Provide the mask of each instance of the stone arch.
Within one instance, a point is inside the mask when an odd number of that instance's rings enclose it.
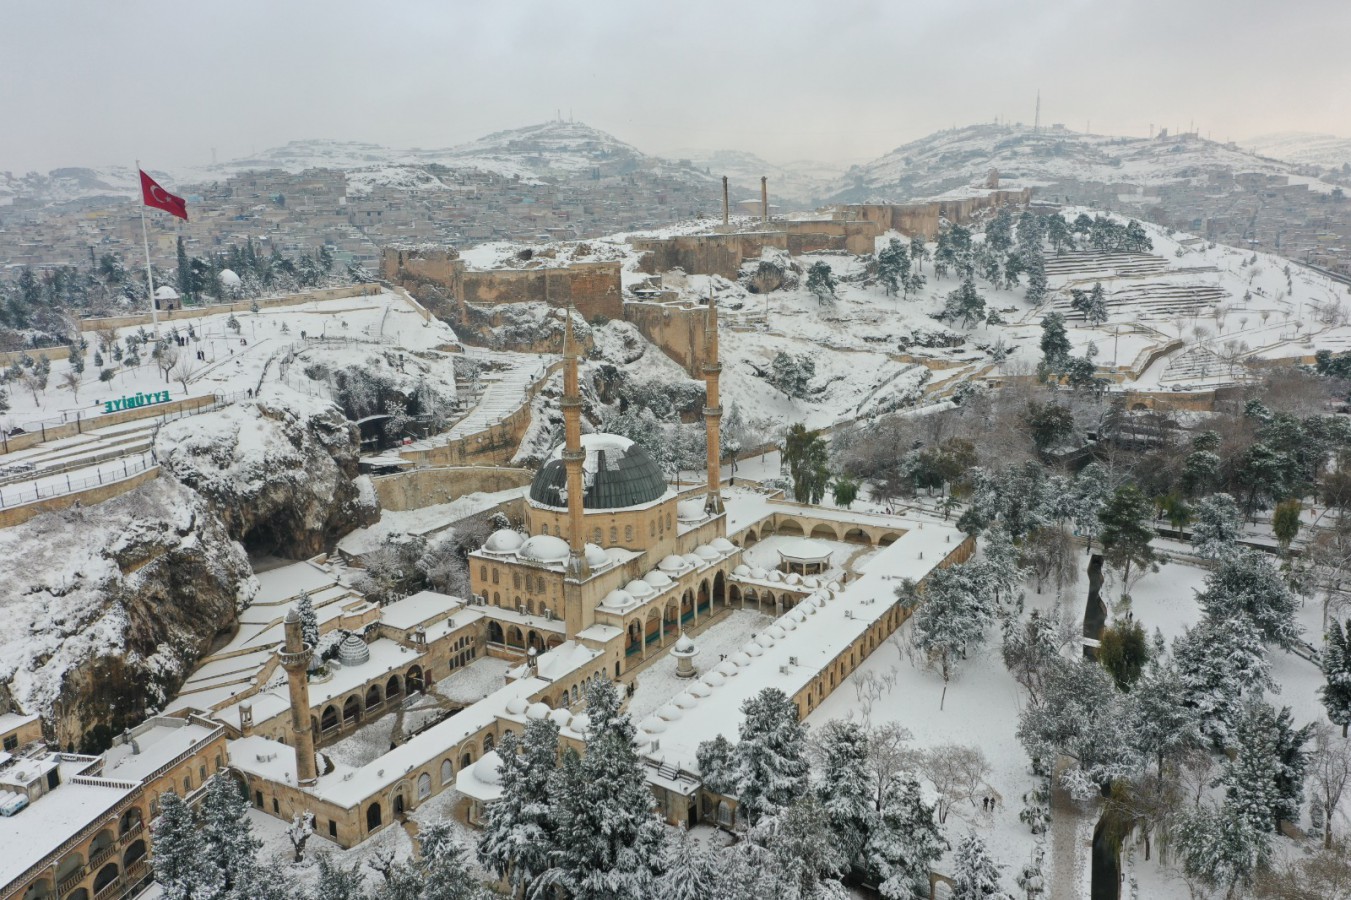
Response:
[[[378,706],[382,702],[383,698],[379,684],[372,684],[368,689],[366,693],[365,706],[368,711],[373,709]]]
[[[536,630],[532,629],[528,631],[527,640],[527,648],[531,648],[535,649],[537,653],[543,652],[544,648],[543,640],[540,634]]]
[[[546,649],[552,649],[562,645],[563,641],[562,638],[556,634],[551,634],[546,641]]]
[[[900,533],[893,531],[889,531],[883,533],[878,540],[878,546],[888,546],[892,544],[902,536]]]
[[[741,593],[740,588],[736,585],[731,585],[728,590],[727,601],[727,605],[731,606],[741,600]]]
[[[380,802],[376,801],[371,803],[366,812],[366,824],[368,832],[374,830],[382,825],[382,811]]]
[[[322,713],[320,723],[321,731],[328,731],[336,729],[339,724],[339,719],[337,709],[331,705],[327,705]]]
[[[120,873],[120,866],[115,862],[109,862],[101,868],[95,877],[93,888],[96,895],[104,888],[116,880]]]
[[[654,608],[649,610],[646,616],[644,627],[644,644],[652,643],[658,640],[660,636],[661,620],[661,615],[658,609]]]
[[[128,867],[132,864],[145,856],[147,848],[144,840],[138,839],[130,845],[123,855],[123,863],[124,867]]]
[[[782,535],[797,536],[803,536],[804,532],[802,526],[797,522],[790,518],[784,518],[779,524],[776,530],[778,534]]]
[[[415,692],[422,692],[424,689],[424,677],[422,668],[418,665],[413,665],[407,671],[405,680],[407,691],[411,694]]]
[[[344,703],[342,716],[344,726],[350,726],[360,721],[361,708],[360,695],[355,694],[348,697]]]
[[[396,818],[406,812],[409,807],[409,802],[407,796],[407,792],[409,785],[407,781],[400,781],[392,790],[389,796],[389,804],[391,808],[391,815]]]
[[[626,641],[625,650],[626,654],[631,654],[642,651],[642,621],[638,618],[634,618],[629,621],[626,631]]]
[[[746,608],[747,605],[753,602],[759,610],[761,602],[758,588],[748,587],[742,592],[742,608]]]
[[[445,758],[440,765],[440,781],[443,790],[453,784],[454,770],[453,761],[449,758]]]
[[[91,843],[88,851],[91,858],[96,856],[114,843],[116,839],[112,828],[103,828],[96,835]]]
[[[77,851],[70,854],[63,859],[57,868],[56,881],[58,885],[68,877],[82,869],[85,861],[83,855]]]
[[[748,548],[759,542],[759,537],[755,529],[753,528],[747,530],[746,534],[744,535],[742,544],[743,548]]]
[[[460,768],[462,771],[472,765],[474,760],[473,750],[472,746],[467,748],[461,748],[463,751],[460,756]]]
[[[125,835],[143,822],[143,814],[140,806],[131,806],[124,812],[120,818],[119,827],[119,835]]]
[[[53,892],[51,879],[43,877],[36,880],[29,886],[23,896],[23,900],[46,900],[51,897]]]
[[[831,525],[824,523],[819,523],[811,529],[810,537],[815,539],[838,540],[838,535],[835,528]]]
[[[510,625],[506,632],[506,645],[515,649],[524,649],[525,645],[525,639],[520,628],[515,625]]]
[[[86,888],[80,887],[67,896],[66,900],[89,900],[89,894]]]
[[[712,584],[712,602],[727,605],[727,590],[726,575],[723,570],[719,570],[714,576]]]
[[[502,627],[497,621],[491,621],[488,623],[487,638],[490,643],[504,644],[505,640]]]
[[[858,527],[848,528],[843,537],[843,541],[850,543],[870,545],[873,543],[871,536],[863,529]]]

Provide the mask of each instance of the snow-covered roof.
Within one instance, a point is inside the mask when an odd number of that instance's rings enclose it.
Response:
[[[829,559],[833,552],[833,548],[821,542],[807,538],[798,538],[785,542],[777,549],[781,556],[788,560],[810,562],[821,562]]]
[[[450,595],[428,590],[423,590],[381,607],[381,622],[393,628],[404,630],[410,630],[425,624],[432,619],[452,613],[464,607],[464,601]]]
[[[114,744],[105,754],[103,777],[124,781],[140,781],[172,761],[177,757],[211,738],[218,730],[197,723],[170,717],[156,717],[132,731],[125,743]]]

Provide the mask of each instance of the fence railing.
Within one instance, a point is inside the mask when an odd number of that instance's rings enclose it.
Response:
[[[127,457],[122,460],[122,465],[108,470],[100,467],[93,476],[74,478],[67,475],[62,479],[46,484],[21,484],[0,486],[0,509],[23,505],[54,497],[83,492],[102,485],[112,484],[132,476],[159,467],[147,451],[138,461]]]

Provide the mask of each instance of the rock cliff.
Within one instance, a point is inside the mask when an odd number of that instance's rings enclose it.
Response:
[[[270,386],[271,392],[256,400],[164,425],[155,441],[158,458],[165,470],[206,498],[224,521],[231,537],[243,543],[250,552],[303,558],[325,552],[337,538],[377,517],[378,512],[356,484],[359,432],[334,405],[299,394],[283,386]]]
[[[42,515],[16,527],[0,530],[0,559],[9,560],[8,573],[0,582],[0,613],[7,625],[0,633],[0,709],[12,704],[44,717],[48,733],[63,746],[92,751],[105,747],[111,737],[165,704],[220,632],[229,629],[258,588],[244,552],[203,498],[166,476],[99,505]]]

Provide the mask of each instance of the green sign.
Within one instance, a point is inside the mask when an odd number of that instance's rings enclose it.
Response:
[[[125,410],[161,403],[169,402],[171,394],[167,391],[148,393],[137,392],[134,396],[130,395],[114,400],[104,402],[105,414]]]

